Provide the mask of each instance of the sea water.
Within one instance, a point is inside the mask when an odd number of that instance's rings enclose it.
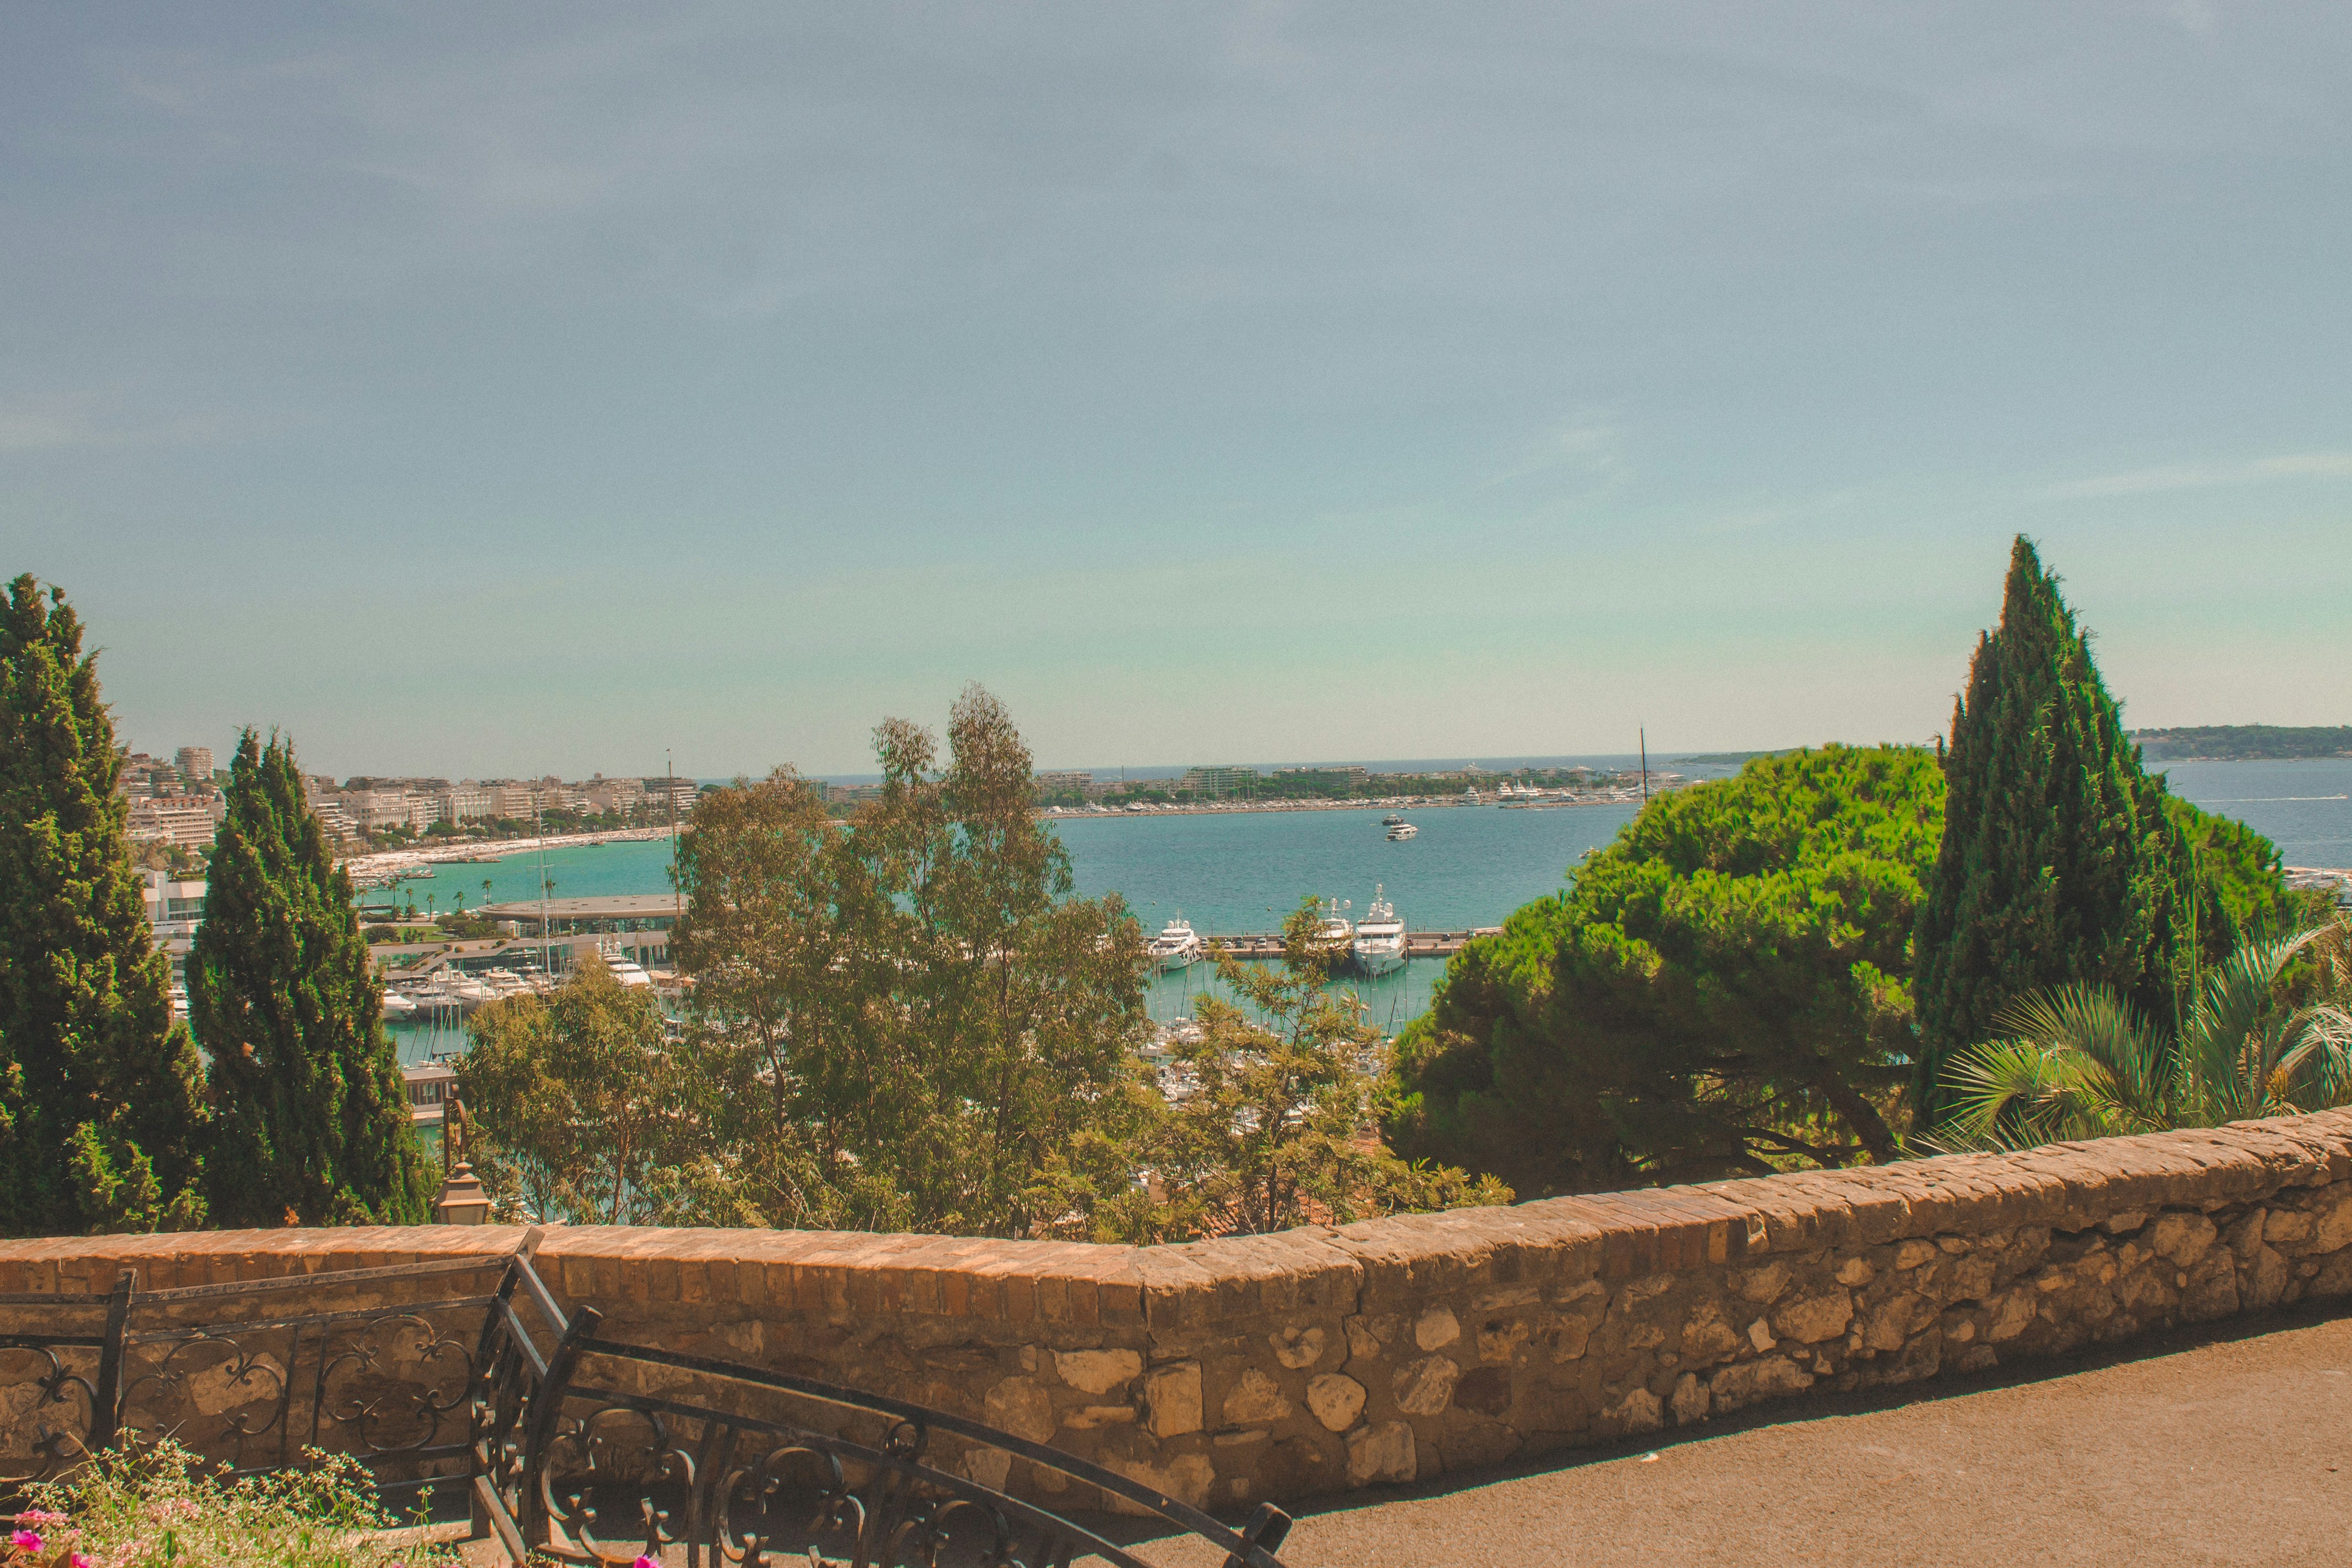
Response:
[[[1576,862],[1613,839],[1636,808],[1614,805],[1517,809],[1475,806],[1413,808],[1402,812],[1421,831],[1408,841],[1387,839],[1381,808],[1210,814],[1118,814],[1048,819],[1070,854],[1076,891],[1089,898],[1118,891],[1150,935],[1180,915],[1205,935],[1273,931],[1304,897],[1339,900],[1350,919],[1360,918],[1380,887],[1411,931],[1444,931],[1497,925],[1519,906],[1560,889]],[[2209,809],[2242,819],[2273,839],[2290,866],[2352,867],[2352,759],[2161,764],[2176,792]],[[543,859],[555,898],[669,892],[671,845],[664,838],[550,849]],[[537,899],[541,857],[534,851],[488,863],[436,866],[432,875],[364,895],[366,902],[397,901],[447,911],[461,894],[468,906]],[[1383,977],[1339,982],[1363,1003],[1369,1019],[1387,1034],[1423,1012],[1446,960],[1420,958]],[[1151,980],[1149,1010],[1160,1021],[1190,1014],[1199,991],[1220,991],[1208,964]],[[463,1046],[462,1034],[399,1027],[404,1060]]]

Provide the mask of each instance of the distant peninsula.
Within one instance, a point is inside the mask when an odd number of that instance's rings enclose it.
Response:
[[[2130,733],[2148,761],[2200,760],[2268,760],[2352,756],[2352,726],[2286,727],[2262,725],[2227,725],[2137,730]]]
[[[1797,748],[1787,748],[1776,751],[1716,752],[1684,755],[1671,759],[1674,763],[1716,765],[1741,764],[1759,757],[1775,757],[1787,754]]]

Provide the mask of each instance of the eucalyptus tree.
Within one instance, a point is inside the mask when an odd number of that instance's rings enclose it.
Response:
[[[1210,1234],[1275,1232],[1311,1222],[1339,1223],[1382,1213],[1510,1202],[1511,1189],[1492,1175],[1475,1180],[1457,1169],[1407,1163],[1377,1138],[1372,1102],[1383,1064],[1381,1038],[1355,994],[1330,986],[1334,966],[1345,956],[1322,939],[1323,912],[1312,896],[1285,918],[1280,961],[1243,963],[1217,950],[1216,971],[1231,996],[1202,993],[1192,1003],[1199,1031],[1175,1045],[1175,1059],[1192,1082],[1146,1146],[1161,1207],[1150,1239]]]
[[[674,950],[694,979],[693,1033],[730,1121],[715,1131],[761,1211],[778,1224],[822,1223],[1021,1235],[1056,1216],[1037,1213],[1038,1174],[1130,1113],[1137,1049],[1145,1036],[1143,937],[1118,898],[1076,898],[1066,851],[1033,810],[1031,754],[1000,701],[974,685],[952,707],[943,757],[936,736],[906,720],[887,720],[874,732],[883,786],[843,824],[827,817],[816,789],[790,770],[703,795],[679,846],[678,879],[687,902]]]

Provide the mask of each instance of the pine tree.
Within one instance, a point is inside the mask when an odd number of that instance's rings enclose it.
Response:
[[[128,804],[114,793],[121,760],[80,622],[55,587],[47,595],[29,574],[14,580],[0,626],[0,1228],[17,1235],[186,1226],[202,1221],[200,1068],[188,1035],[170,1019],[168,961],[155,947],[124,835]]]
[[[2028,993],[2065,984],[2104,984],[2128,997],[2145,1016],[2168,1021],[2174,1009],[2174,931],[2187,852],[2165,809],[2163,783],[2146,773],[2070,611],[2022,535],[2014,543],[2000,628],[1979,641],[1966,696],[1957,703],[1948,753],[1946,827],[1914,937],[1921,1127],[1931,1124],[1941,1107],[1944,1059],[2000,1032],[2005,1010]]]
[[[358,924],[350,879],[332,860],[317,818],[305,801],[291,742],[273,736],[266,748],[250,729],[240,738],[211,868],[205,916],[186,967],[193,1024],[211,1059],[210,1084],[215,1135],[208,1173],[214,1215],[223,1225],[420,1223],[428,1217],[434,1176],[415,1135],[393,1048],[381,1025],[382,994]]]

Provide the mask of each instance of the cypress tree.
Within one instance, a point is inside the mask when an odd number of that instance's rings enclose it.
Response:
[[[0,624],[0,1227],[16,1235],[174,1227],[202,1223],[200,1067],[185,1030],[170,1022],[168,959],[156,950],[124,834],[128,803],[114,793],[121,763],[91,656],[81,653],[82,626],[58,588],[47,594],[29,574],[14,580]]]
[[[421,1223],[428,1217],[435,1176],[415,1139],[394,1051],[381,1023],[382,993],[357,921],[349,876],[333,862],[316,816],[307,805],[290,742],[273,736],[266,748],[250,728],[240,738],[211,867],[205,916],[187,964],[192,1022],[211,1059],[210,1084],[215,1136],[208,1173],[214,1215],[225,1225]]]
[[[2166,812],[2163,782],[2147,774],[2091,658],[2088,642],[2027,539],[2015,540],[1999,629],[1979,640],[1966,695],[1957,702],[1946,762],[1946,827],[1914,935],[1915,997],[1920,1038],[1918,1126],[1931,1126],[1940,1111],[1940,1071],[1949,1054],[1997,1036],[2005,1009],[2027,992],[2066,984],[2103,984],[2129,997],[2146,1016],[2163,1021],[2173,1015],[2173,943],[2187,850]]]

